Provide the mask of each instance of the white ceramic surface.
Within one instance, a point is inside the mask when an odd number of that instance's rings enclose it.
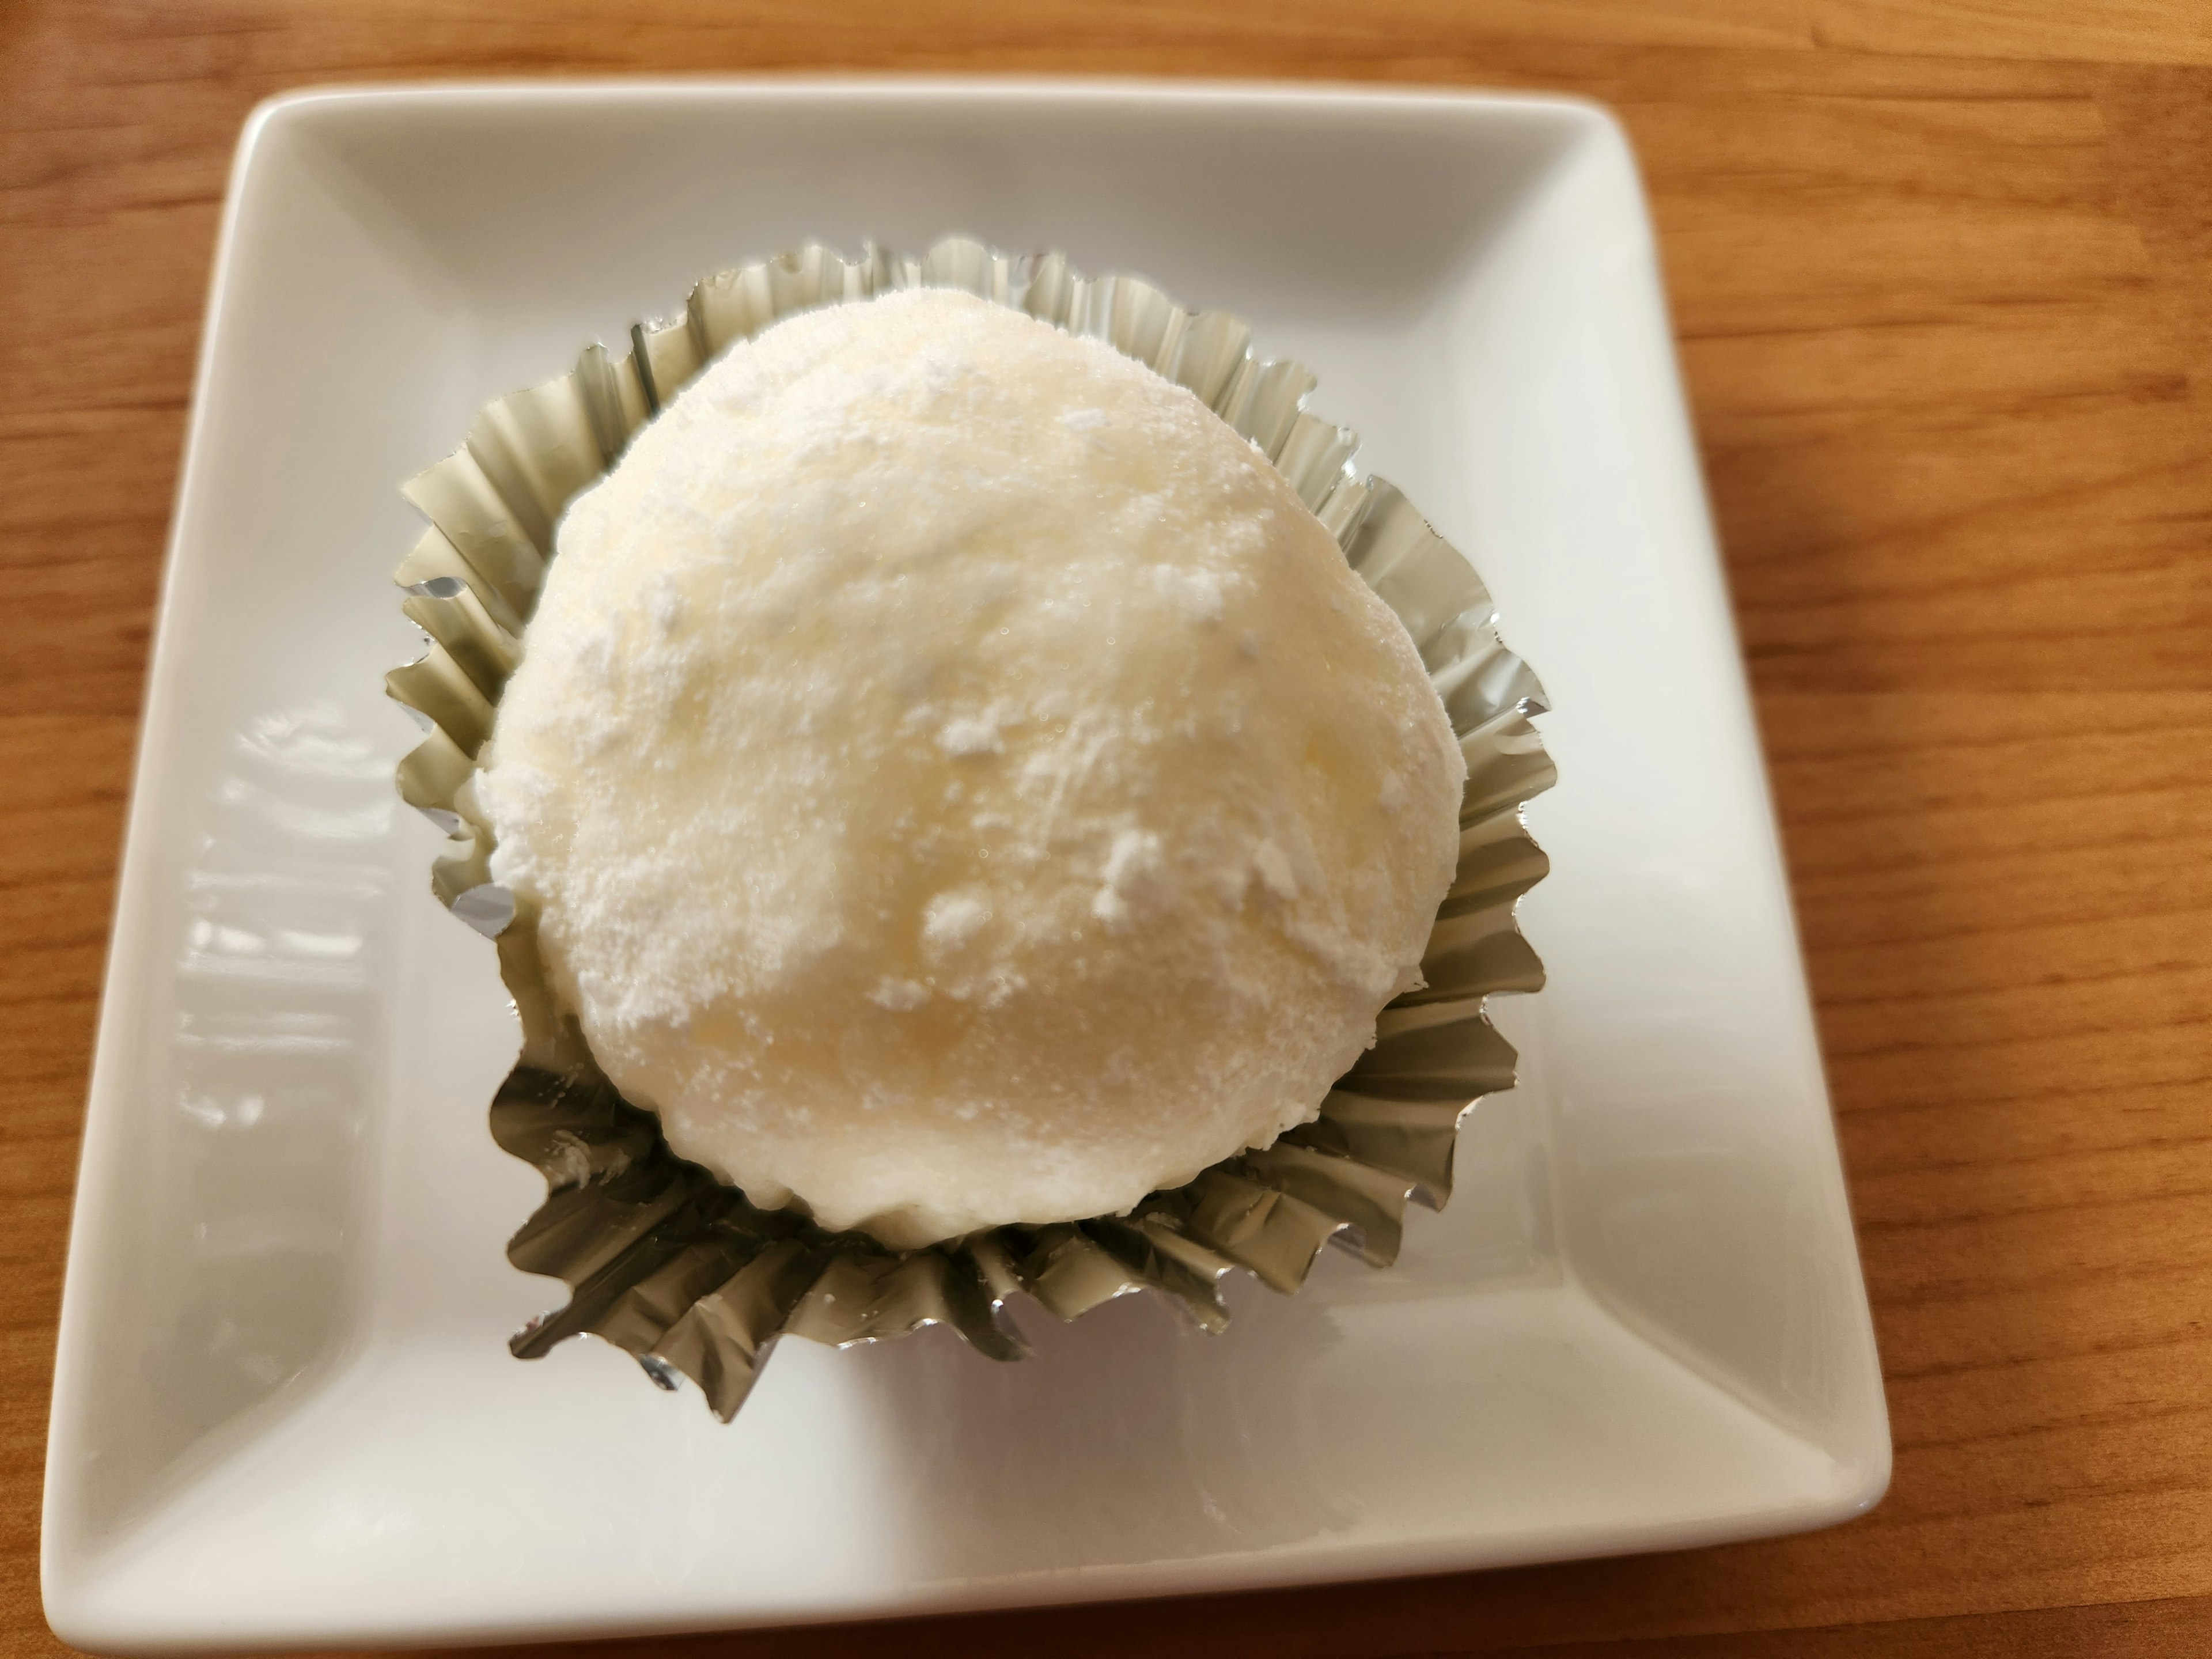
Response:
[[[1561,100],[1190,86],[784,82],[489,87],[307,94],[264,106],[246,129],[233,180],[161,609],[71,1237],[47,1471],[43,1583],[55,1629],[92,1650],[441,1639],[726,1625],[1228,1588],[1681,1546],[1840,1521],[1879,1497],[1890,1461],[1880,1380],[1778,851],[1631,153],[1601,111]],[[1555,870],[1522,908],[1552,983],[1497,1012],[1523,1054],[1523,1086],[1474,1115],[1451,1208],[1411,1217],[1401,1265],[1379,1273],[1331,1254],[1296,1300],[1243,1283],[1226,1337],[1183,1333],[1150,1300],[1115,1304],[1066,1328],[1023,1309],[1041,1358],[997,1367],[939,1332],[848,1353],[787,1342],[732,1427],[589,1341],[523,1364],[503,1340],[561,1292],[505,1265],[501,1243],[541,1195],[536,1174],[491,1145],[484,1108],[514,1048],[489,949],[438,909],[424,875],[437,836],[395,800],[389,773],[415,734],[379,678],[416,647],[388,578],[417,529],[395,484],[451,447],[483,400],[566,368],[580,342],[675,307],[696,275],[811,236],[918,246],[948,229],[1152,276],[1174,294],[1249,315],[1263,348],[1313,365],[1327,409],[1479,564],[1557,706],[1543,725],[1562,780],[1529,813]]]

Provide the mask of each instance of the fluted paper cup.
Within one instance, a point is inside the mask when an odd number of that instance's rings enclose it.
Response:
[[[916,258],[872,247],[855,261],[817,245],[704,279],[678,320],[632,327],[625,354],[590,344],[569,373],[483,409],[459,450],[404,487],[431,526],[398,570],[406,613],[430,636],[427,653],[387,677],[390,693],[423,719],[428,736],[398,767],[399,792],[453,837],[432,885],[458,917],[492,938],[522,1025],[522,1053],[490,1106],[495,1139],[546,1176],[550,1195],[508,1245],[515,1266],[565,1281],[570,1299],[513,1337],[513,1352],[532,1358],[585,1332],[629,1350],[662,1387],[689,1376],[725,1420],[735,1413],[778,1336],[848,1346],[944,1323],[994,1359],[1026,1353],[1006,1304],[1024,1294],[1066,1321],[1121,1294],[1152,1293],[1208,1331],[1228,1325],[1221,1281],[1240,1269],[1291,1294],[1330,1242],[1385,1268],[1397,1258],[1409,1202],[1439,1208],[1449,1194],[1461,1119],[1482,1097],[1512,1086],[1516,1054],[1484,1012],[1491,994],[1538,989],[1542,969],[1514,924],[1514,906],[1548,866],[1522,825],[1520,806],[1554,778],[1530,718],[1544,708],[1538,680],[1500,641],[1492,601],[1474,570],[1392,485],[1353,466],[1358,436],[1306,408],[1316,378],[1299,363],[1255,356],[1247,325],[1228,313],[1188,311],[1139,277],[1086,278],[1058,253],[1012,257],[955,236]],[[625,1102],[595,1065],[578,1024],[549,986],[529,901],[489,879],[492,835],[471,784],[568,501],[614,465],[634,433],[720,351],[793,313],[920,286],[954,287],[1107,343],[1188,389],[1267,455],[1406,626],[1439,692],[1468,761],[1459,866],[1422,963],[1426,983],[1381,1012],[1376,1044],[1334,1087],[1315,1119],[1120,1213],[1041,1226],[1005,1225],[919,1249],[895,1251],[862,1232],[828,1232],[796,1209],[767,1211],[669,1150],[653,1115]]]

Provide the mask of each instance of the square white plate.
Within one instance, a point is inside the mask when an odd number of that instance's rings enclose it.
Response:
[[[43,1582],[54,1628],[90,1649],[450,1639],[727,1625],[1242,1587],[1680,1546],[1833,1522],[1879,1497],[1890,1459],[1879,1375],[1779,856],[1632,159],[1615,124],[1587,105],[1499,97],[1049,82],[774,82],[482,87],[308,94],[266,106],[246,128],[232,183],[155,650],[71,1239],[47,1471]],[[1412,1218],[1402,1265],[1379,1273],[1332,1254],[1295,1300],[1242,1283],[1226,1337],[1184,1333],[1148,1300],[1116,1304],[1066,1328],[1024,1306],[1040,1358],[994,1366],[940,1331],[850,1353],[784,1343],[733,1426],[591,1341],[523,1364],[503,1345],[560,1287],[510,1269],[501,1247],[543,1189],[488,1137],[484,1111],[515,1042],[489,949],[440,911],[426,885],[437,834],[395,800],[390,771],[415,734],[379,682],[416,648],[388,575],[417,531],[396,484],[453,447],[483,401],[565,369],[582,342],[675,308],[696,276],[816,237],[916,247],[950,230],[1150,276],[1189,303],[1243,312],[1264,349],[1315,367],[1325,409],[1479,565],[1557,707],[1543,723],[1562,781],[1528,815],[1555,867],[1522,911],[1552,983],[1498,1006],[1524,1080],[1470,1121],[1451,1208]]]

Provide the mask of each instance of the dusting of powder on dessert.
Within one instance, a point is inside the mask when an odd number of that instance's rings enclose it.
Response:
[[[1410,984],[1455,861],[1462,765],[1441,705],[1401,626],[1265,459],[1186,392],[1110,349],[962,294],[923,289],[791,318],[712,365],[640,434],[617,470],[571,507],[477,787],[498,836],[494,874],[536,898],[547,966],[611,1079],[662,1116],[670,1144],[773,1206],[797,1194],[823,1220],[910,1246],[992,1224],[1114,1212],[1312,1115],[1333,1080],[1371,1042],[1381,1004]]]

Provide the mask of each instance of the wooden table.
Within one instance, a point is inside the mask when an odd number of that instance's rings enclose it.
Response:
[[[1872,1517],[1827,1534],[1680,1554],[1390,1584],[699,1641],[695,1650],[752,1654],[1085,1654],[1710,1656],[2212,1655],[2212,12],[2205,0],[908,0],[886,10],[782,0],[217,0],[196,7],[0,0],[1,568],[8,604],[0,692],[0,1617],[9,1652],[47,1651],[34,1560],[45,1413],[76,1146],[141,680],[211,247],[232,142],[256,99],[305,82],[470,75],[832,68],[1291,76],[1571,89],[1613,104],[1641,149],[1786,835],[1887,1376],[1898,1455],[1892,1493]]]

